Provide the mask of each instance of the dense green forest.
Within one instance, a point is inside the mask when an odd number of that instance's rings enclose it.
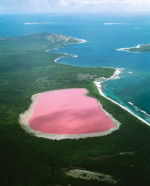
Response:
[[[80,42],[74,38],[55,34],[45,33],[40,34],[34,34],[27,36],[7,38],[0,38],[0,185],[5,186],[11,185],[12,186],[47,186],[60,185],[64,186],[75,185],[112,185],[106,182],[90,181],[72,178],[65,175],[66,171],[72,169],[80,169],[98,172],[110,175],[118,181],[117,185],[138,185],[147,186],[150,182],[150,131],[149,127],[118,106],[101,96],[98,91],[93,82],[96,77],[109,77],[114,73],[114,69],[102,68],[88,68],[68,66],[53,62],[57,58],[65,54],[50,52],[45,52],[45,50],[63,46],[69,44]],[[19,114],[27,110],[31,102],[31,97],[33,94],[49,90],[53,90],[65,88],[74,88],[88,88],[90,96],[97,98],[102,104],[105,109],[121,122],[120,129],[107,136],[75,140],[64,140],[58,141],[35,137],[28,134],[20,127],[19,120]],[[87,78],[81,78],[83,74]]]

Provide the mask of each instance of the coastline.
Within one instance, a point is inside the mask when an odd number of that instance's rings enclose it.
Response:
[[[54,61],[55,63],[59,63],[57,61],[62,58],[67,56],[63,56],[56,58]]]
[[[107,99],[116,104],[128,112],[132,115],[137,118],[141,121],[148,125],[149,127],[150,125],[150,123],[149,123],[140,117],[138,116],[126,107],[118,103],[112,99],[106,96],[105,95],[103,92],[101,86],[102,88],[101,84],[106,81],[113,79],[119,79],[119,75],[124,68],[113,68],[116,69],[116,70],[113,75],[109,78],[102,77],[99,79],[101,79],[100,81],[96,81],[96,79],[94,82],[100,94]],[[140,48],[145,44],[138,44],[138,45],[130,47],[124,48],[120,48],[115,50],[120,51],[135,53],[140,53],[138,52],[133,52],[129,50],[135,48],[141,49]],[[61,57],[57,58],[55,61],[57,64],[57,59],[58,61]],[[87,42],[87,41],[83,39],[84,40],[80,39],[84,42],[82,43],[86,42]],[[146,111],[142,111],[142,112],[149,116],[147,113],[144,112]],[[64,57],[66,56],[61,56]],[[72,57],[74,57],[73,55]],[[103,68],[102,66],[101,68]]]
[[[97,101],[99,105],[101,110],[114,122],[115,126],[114,128],[109,129],[106,131],[97,133],[81,134],[70,134],[72,135],[67,134],[65,135],[55,134],[41,133],[43,132],[33,130],[30,126],[28,122],[29,119],[32,115],[34,111],[34,106],[38,103],[38,99],[41,94],[48,92],[51,92],[49,91],[45,91],[47,92],[43,92],[36,94],[32,95],[31,100],[32,98],[32,102],[28,110],[27,110],[23,113],[20,114],[19,119],[19,123],[20,123],[22,128],[28,133],[29,133],[37,137],[41,137],[54,140],[73,139],[87,138],[90,137],[98,137],[107,135],[111,133],[116,130],[118,130],[121,124],[121,123],[114,118],[113,117],[112,115],[105,110],[103,108],[101,104],[98,99]],[[109,78],[102,77],[98,78],[94,82],[100,94],[107,99],[116,104],[146,124],[150,126],[150,124],[143,119],[138,116],[131,111],[126,107],[120,104],[104,95],[103,91],[102,90],[101,84],[106,81],[113,79],[118,79],[119,77],[119,75],[123,69],[124,68],[114,68],[116,69],[113,75]],[[63,53],[65,54],[55,59],[54,61],[56,64],[58,60],[63,57],[67,57],[64,55],[68,55],[69,54]],[[79,42],[74,44],[84,43],[88,41],[79,39]],[[70,55],[70,57],[77,57],[77,55]]]
[[[37,94],[32,95],[31,99],[32,101],[31,105],[30,105],[29,109],[19,115],[19,122],[22,128],[28,133],[33,135],[33,136],[45,138],[53,140],[73,139],[82,139],[90,137],[96,137],[105,136],[112,133],[113,132],[119,129],[121,123],[115,119],[112,115],[105,110],[103,108],[100,102],[95,98],[97,101],[101,110],[112,120],[115,126],[115,127],[109,129],[103,132],[94,133],[82,134],[53,134],[45,133],[38,131],[34,130],[30,127],[29,122],[28,122],[32,115],[33,114],[35,105],[38,103],[38,100],[41,94],[42,95],[43,93],[50,92],[52,91],[45,91]],[[84,96],[87,96],[88,92],[87,88],[87,94]],[[53,91],[55,90],[51,90]]]
[[[95,80],[94,82],[101,96],[105,97],[106,99],[116,104],[128,112],[132,115],[137,118],[141,121],[148,125],[149,127],[150,125],[150,123],[149,123],[140,117],[135,114],[130,110],[126,107],[118,103],[112,99],[106,96],[105,95],[102,90],[102,86],[101,84],[106,81],[113,79],[118,79],[118,75],[120,74],[122,69],[120,68],[115,68],[116,70],[113,75],[109,78],[105,78],[103,77],[99,79],[101,80]]]
[[[136,49],[136,48],[140,49],[142,45],[145,45],[143,44],[139,44],[136,46],[124,48],[115,49],[118,51],[121,51],[135,53],[140,53],[138,52],[133,52],[129,50],[132,49]]]
[[[87,43],[86,42],[88,41],[84,39],[79,39],[75,38],[78,40],[78,43],[75,44]]]
[[[59,63],[57,61],[62,58],[65,57],[69,56],[67,57],[73,57],[77,58],[78,56],[74,54],[61,53],[65,55],[63,56],[61,56],[55,59],[54,62],[57,63]],[[79,44],[88,42],[84,39],[80,39],[74,38],[79,42],[73,44]],[[46,52],[49,52],[49,50],[46,50]]]
[[[139,119],[139,120],[143,122],[149,126],[150,126],[150,123],[149,123],[140,117],[138,116],[126,107],[122,105],[110,98],[106,96],[105,95],[102,90],[101,85],[103,82],[108,81],[112,79],[119,79],[119,75],[124,68],[113,68],[116,69],[116,70],[113,75],[109,78],[101,77],[96,79],[100,79],[100,82],[99,80],[95,80],[94,82],[100,94],[107,99],[116,104],[131,114],[135,117]],[[57,58],[54,60],[57,64],[58,63],[57,61],[61,58],[65,57],[66,56],[62,56]],[[129,52],[131,51],[126,51]],[[103,68],[105,67],[100,67]],[[74,57],[73,55],[72,57]],[[107,68],[109,68],[108,66]]]
[[[64,56],[61,56],[55,59],[54,62],[57,63],[59,63],[57,61],[62,58],[65,57],[67,57],[67,56],[70,57],[77,58],[78,56],[73,54],[69,55],[71,54],[64,53]],[[64,65],[66,64],[61,64]],[[65,55],[66,55],[66,56],[65,56]]]

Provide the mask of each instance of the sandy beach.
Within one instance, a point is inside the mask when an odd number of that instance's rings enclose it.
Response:
[[[79,56],[72,54],[72,55],[65,53],[63,54],[65,55],[69,55],[67,56],[77,58]],[[58,63],[58,60],[64,57],[68,57],[66,56],[62,56],[57,58],[53,61],[56,63]],[[63,65],[63,64],[62,63],[62,65]]]
[[[135,48],[140,49],[143,44],[139,44],[139,45],[131,47],[123,48],[116,49],[117,51],[121,51],[135,53],[140,53],[138,52],[131,52],[130,49],[134,49]]]
[[[101,80],[99,81],[94,81],[95,84],[100,94],[107,99],[114,103],[118,105],[125,110],[131,114],[135,117],[139,119],[141,121],[150,126],[150,123],[146,122],[146,121],[135,114],[126,107],[118,103],[110,98],[106,96],[105,95],[102,90],[102,85],[101,85],[104,81],[108,81],[109,80],[118,78],[119,75],[123,69],[119,68],[116,68],[116,70],[114,74],[114,75],[109,78],[101,78]]]
[[[74,54],[70,54],[64,53],[64,56],[61,56],[55,59],[54,61],[56,64],[58,60],[64,57],[65,57],[70,56],[68,57],[73,57],[77,58],[78,56]],[[73,44],[77,44],[86,43],[87,41],[83,39],[77,39],[77,38],[75,39],[79,42],[75,43]],[[46,52],[49,52],[49,50],[46,50]],[[65,56],[65,55],[66,55],[67,56]]]
[[[39,96],[47,92],[42,92],[43,93],[39,93],[32,96],[32,103],[29,109],[20,115],[20,117],[19,121],[22,127],[26,132],[31,134],[37,137],[41,137],[54,140],[72,139],[76,139],[92,137],[97,137],[104,136],[110,134],[114,131],[119,129],[120,125],[120,122],[115,119],[112,115],[105,110],[103,108],[100,102],[97,100],[102,111],[112,120],[115,125],[115,127],[102,132],[91,133],[85,134],[51,134],[38,131],[32,129],[29,124],[29,120],[33,114],[34,108],[35,106],[38,102]],[[119,75],[123,69],[119,68],[116,68],[116,70],[114,74],[109,78],[104,78],[106,77],[97,78],[101,80],[95,80],[94,82],[99,91],[100,94],[107,99],[114,103],[118,105],[125,110],[143,122],[148,125],[150,125],[150,124],[141,118],[139,117],[127,108],[124,106],[116,102],[110,98],[106,97],[103,92],[101,87],[103,82],[106,81],[113,79],[118,79],[119,77]],[[59,58],[55,59],[55,62],[57,62],[57,60],[61,58],[60,56]],[[64,57],[63,55],[62,57]],[[48,92],[50,91],[46,91]]]

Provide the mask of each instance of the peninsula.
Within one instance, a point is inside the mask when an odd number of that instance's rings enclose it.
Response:
[[[150,52],[150,44],[139,44],[139,45],[132,47],[124,48],[116,49],[119,51],[126,51],[135,53],[144,52]]]

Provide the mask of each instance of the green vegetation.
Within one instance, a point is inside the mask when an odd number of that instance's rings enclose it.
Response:
[[[63,55],[57,53],[45,52],[45,49],[52,49],[61,45],[61,41],[53,40],[53,43],[44,38],[49,36],[53,37],[53,34],[43,33],[33,35],[14,38],[8,38],[4,40],[0,39],[0,185],[5,186],[11,185],[12,186],[46,186],[61,185],[65,186],[69,185],[112,185],[109,183],[100,183],[97,181],[90,181],[77,179],[65,176],[64,172],[71,169],[83,169],[108,174],[120,181],[116,185],[139,185],[145,186],[149,185],[150,179],[150,131],[149,127],[116,105],[106,99],[99,94],[93,82],[94,78],[104,76],[109,77],[114,73],[114,69],[102,68],[85,68],[68,66],[54,63],[54,59]],[[36,93],[49,90],[67,88],[73,87],[80,87],[89,89],[89,95],[100,100],[104,108],[112,114],[117,119],[122,123],[120,129],[107,136],[101,137],[91,138],[76,140],[70,140],[54,141],[35,137],[28,134],[20,127],[18,120],[19,114],[27,110],[31,102],[31,96]],[[70,39],[71,41],[64,44],[71,44],[76,43],[76,39]],[[86,78],[79,78],[79,74],[86,74]],[[126,153],[121,155],[122,152],[135,152],[130,154]],[[34,38],[38,35],[37,39]]]
[[[150,52],[150,44],[142,44],[140,45],[138,46],[140,47],[137,47],[125,48],[124,51],[137,52]]]

